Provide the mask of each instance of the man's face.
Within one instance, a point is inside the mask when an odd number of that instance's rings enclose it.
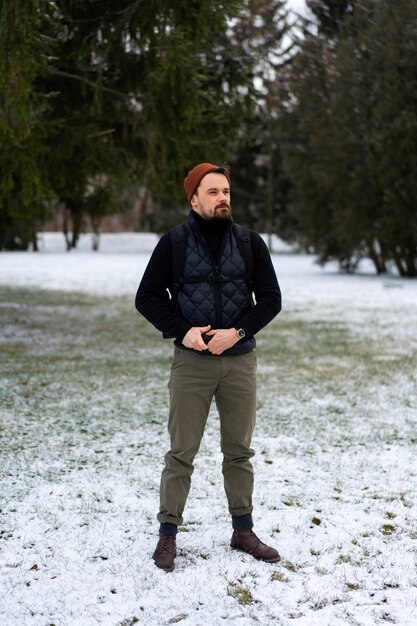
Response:
[[[202,217],[208,220],[219,219],[230,219],[232,213],[230,203],[230,187],[229,182],[226,176],[220,173],[209,173],[202,179],[196,192],[191,199],[191,207]]]

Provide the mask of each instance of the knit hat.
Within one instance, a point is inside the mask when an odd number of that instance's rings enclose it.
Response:
[[[199,185],[202,179],[209,173],[222,168],[222,166],[215,165],[210,163],[201,163],[193,168],[188,174],[184,181],[184,186],[187,197],[189,204],[191,204],[191,199]],[[230,186],[230,177],[226,169],[224,174],[228,180]]]

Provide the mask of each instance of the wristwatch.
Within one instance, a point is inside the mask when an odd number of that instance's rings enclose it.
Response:
[[[246,334],[244,330],[240,328],[241,329],[236,329],[236,334],[239,339],[243,339],[244,338]]]

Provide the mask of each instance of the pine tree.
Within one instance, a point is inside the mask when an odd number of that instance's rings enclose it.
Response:
[[[251,61],[241,48],[237,48],[231,35],[231,18],[239,19],[240,2],[217,3],[213,0],[139,3],[133,0],[95,1],[61,0],[51,3],[32,1],[32,12],[15,9],[14,15],[23,15],[31,34],[23,55],[13,31],[15,24],[9,11],[2,27],[3,44],[19,62],[21,71],[32,66],[26,64],[27,56],[45,44],[43,15],[46,4],[52,18],[55,58],[39,53],[32,73],[27,69],[21,95],[31,93],[30,112],[34,111],[35,93],[47,103],[31,117],[37,150],[31,150],[32,161],[40,150],[43,154],[42,169],[36,160],[38,189],[30,194],[32,203],[42,205],[54,190],[54,205],[65,208],[68,247],[76,245],[85,215],[92,215],[97,225],[103,212],[114,210],[120,190],[129,185],[145,185],[157,200],[170,202],[183,200],[182,181],[187,170],[200,160],[223,162],[236,142],[237,133],[253,102],[251,88]],[[3,202],[12,218],[15,230],[20,231],[21,226],[10,206],[23,207],[21,200],[12,201],[10,186],[4,187]],[[4,161],[10,180],[17,176],[17,161]],[[29,223],[33,234],[40,225],[31,219]],[[36,135],[38,125],[44,134]],[[19,5],[8,0],[7,6]]]
[[[319,32],[330,38],[337,35],[344,20],[348,16],[352,15],[357,0],[307,0],[306,4],[317,20]]]
[[[417,69],[415,40],[412,36],[417,23],[417,5],[401,0],[394,7],[372,0],[366,0],[356,7],[353,15],[345,18],[336,36],[309,35],[294,63],[286,86],[286,105],[283,114],[282,132],[285,138],[286,163],[297,188],[297,218],[306,244],[318,252],[321,260],[338,259],[344,269],[354,270],[361,258],[368,256],[373,260],[377,272],[384,272],[390,263],[394,263],[402,276],[415,276],[417,271],[417,233],[415,203],[416,161],[414,147],[417,139],[416,104],[416,83]]]
[[[50,131],[43,122],[43,114],[50,108],[52,95],[37,89],[37,82],[48,70],[48,58],[54,48],[54,41],[50,38],[51,26],[51,5],[41,0],[32,0],[22,3],[17,0],[4,0],[1,8],[0,23],[0,170],[3,174],[0,178],[0,249],[24,249],[32,242],[36,248],[36,232],[46,216],[46,200],[53,195],[45,171],[45,147]]]
[[[291,189],[291,183],[283,170],[280,146],[277,130],[277,103],[276,80],[283,67],[288,50],[284,50],[283,41],[289,30],[288,14],[283,1],[252,0],[246,3],[243,18],[238,25],[236,35],[243,46],[250,50],[251,56],[254,60],[254,82],[258,87],[256,111],[246,122],[241,134],[242,139],[239,147],[231,160],[233,175],[233,202],[240,219],[249,225],[267,233],[279,232],[281,236],[290,236],[292,226],[288,208],[288,200]]]

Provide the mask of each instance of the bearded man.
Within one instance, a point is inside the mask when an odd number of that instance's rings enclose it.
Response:
[[[190,487],[194,459],[199,449],[213,397],[219,413],[224,484],[233,530],[230,547],[249,553],[259,560],[275,564],[280,558],[278,551],[260,541],[253,531],[252,500],[254,477],[250,460],[254,453],[251,444],[256,412],[256,369],[255,334],[267,325],[281,310],[281,293],[268,249],[258,232],[247,230],[246,242],[252,247],[253,275],[248,277],[247,260],[238,229],[232,218],[230,173],[227,167],[202,162],[190,171],[184,181],[185,192],[191,209],[187,223],[182,226],[184,255],[180,278],[174,276],[176,264],[174,228],[160,239],[149,261],[136,295],[136,309],[166,337],[174,338],[174,354],[169,382],[170,404],[168,427],[171,448],[166,455],[160,484],[159,539],[153,556],[156,566],[166,571],[173,571],[176,552],[177,527],[183,523],[183,513]]]

